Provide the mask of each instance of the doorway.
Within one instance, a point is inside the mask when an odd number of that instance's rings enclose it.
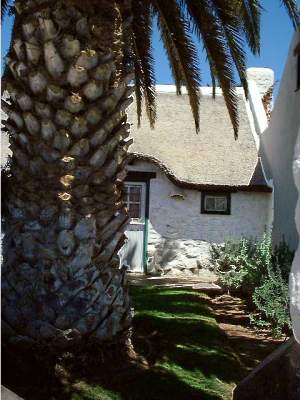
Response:
[[[124,200],[126,204],[129,216],[129,222],[125,231],[127,238],[126,243],[122,249],[120,256],[122,264],[128,265],[130,271],[140,273],[144,272],[144,244],[145,234],[146,212],[146,182],[125,182],[124,187]]]

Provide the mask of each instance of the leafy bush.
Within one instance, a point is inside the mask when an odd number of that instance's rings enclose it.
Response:
[[[289,307],[288,298],[288,278],[291,265],[294,255],[285,242],[283,241],[272,250],[271,235],[266,233],[260,240],[247,239],[243,238],[238,241],[227,241],[223,246],[213,244],[211,254],[214,268],[219,277],[220,284],[231,292],[238,291],[242,296],[247,298],[255,309],[255,313],[252,314],[251,319],[252,323],[258,327],[263,328],[270,328],[276,336],[290,329]]]
[[[274,272],[272,277],[268,277],[263,284],[255,289],[252,298],[258,312],[257,314],[252,314],[251,322],[258,327],[266,327],[271,329],[276,337],[286,331],[290,328],[289,306],[288,283],[282,277],[282,275]]]
[[[261,241],[242,238],[238,241],[227,241],[224,246],[212,245],[212,257],[216,272],[219,276],[221,285],[231,291],[240,291],[244,296],[251,295],[256,287],[260,284],[262,275],[266,274],[267,269],[271,262],[272,254],[271,239],[269,235],[265,233]]]

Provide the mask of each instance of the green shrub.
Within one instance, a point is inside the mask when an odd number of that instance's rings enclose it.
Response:
[[[253,292],[255,287],[260,284],[262,275],[266,274],[267,269],[271,262],[272,254],[271,239],[269,234],[265,234],[261,240],[255,240],[242,238],[238,241],[227,241],[224,246],[212,245],[212,258],[215,269],[219,277],[222,286],[231,291],[240,291],[244,296],[251,295]]]
[[[252,323],[258,327],[263,328],[270,328],[276,336],[290,328],[288,289],[288,278],[291,265],[294,255],[285,242],[283,241],[272,250],[271,235],[266,232],[260,240],[247,239],[243,238],[237,241],[227,241],[223,246],[213,244],[211,254],[214,268],[219,277],[220,284],[231,292],[238,291],[242,296],[247,298],[251,303],[255,310],[251,317]]]
[[[279,268],[282,274],[283,277],[287,282],[289,278],[289,274],[291,266],[294,256],[294,251],[291,251],[289,247],[283,238],[279,245],[276,246],[273,252],[272,259],[272,264],[278,268]]]
[[[255,288],[252,298],[258,312],[251,315],[251,320],[254,325],[262,328],[266,327],[272,330],[274,335],[277,336],[288,331],[291,326],[290,322],[289,311],[288,283],[282,277],[282,275],[274,272],[273,278],[268,277],[260,287]]]

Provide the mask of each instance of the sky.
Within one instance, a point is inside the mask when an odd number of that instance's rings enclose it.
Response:
[[[293,27],[280,0],[262,0],[261,3],[264,9],[261,21],[261,52],[259,57],[254,57],[248,49],[247,52],[247,67],[267,67],[273,69],[275,73],[275,81],[279,82],[282,75],[290,42],[293,34]],[[153,43],[155,62],[156,80],[157,84],[173,84],[173,80],[169,69],[168,62],[165,56],[164,50],[156,27],[154,27],[153,39]],[[2,60],[5,55],[9,47],[12,25],[12,17],[5,17],[2,26],[1,48],[2,52]],[[201,49],[201,44],[198,45],[201,69],[202,85],[206,86],[211,84],[210,73],[205,59],[205,55]],[[275,88],[275,96],[278,90],[278,82]],[[300,7],[300,0],[296,1]]]

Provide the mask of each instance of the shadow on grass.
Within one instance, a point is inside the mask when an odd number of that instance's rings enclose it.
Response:
[[[90,376],[89,383],[93,385],[94,390],[86,397],[78,397],[78,399],[91,400],[96,395],[99,385],[117,395],[116,399],[136,400],[143,399],[148,400],[173,399],[183,400],[187,399],[212,400],[231,399],[231,393],[235,383],[239,382],[246,374],[237,357],[226,343],[227,338],[217,324],[208,305],[207,297],[199,293],[184,289],[174,289],[145,286],[130,288],[136,313],[134,320],[134,342],[139,351],[144,354],[150,364],[155,364],[149,369],[134,373],[130,372],[118,375],[104,382],[97,373]],[[149,343],[143,349],[143,340]]]
[[[152,367],[147,369],[135,368],[129,368],[122,371],[117,370],[115,374],[107,376],[102,366],[94,369],[88,373],[78,370],[73,378],[73,382],[63,385],[50,374],[43,375],[39,378],[35,376],[34,365],[22,377],[15,375],[11,365],[8,374],[4,375],[3,383],[16,390],[27,400],[107,400],[162,400],[166,399],[183,400],[187,399],[208,400],[230,400],[234,384],[239,382],[247,373],[243,368],[237,355],[233,353],[227,342],[227,338],[218,326],[207,303],[207,298],[202,294],[188,290],[161,288],[147,286],[130,288],[136,313],[134,320],[134,335],[133,340],[137,348],[144,356]]]

